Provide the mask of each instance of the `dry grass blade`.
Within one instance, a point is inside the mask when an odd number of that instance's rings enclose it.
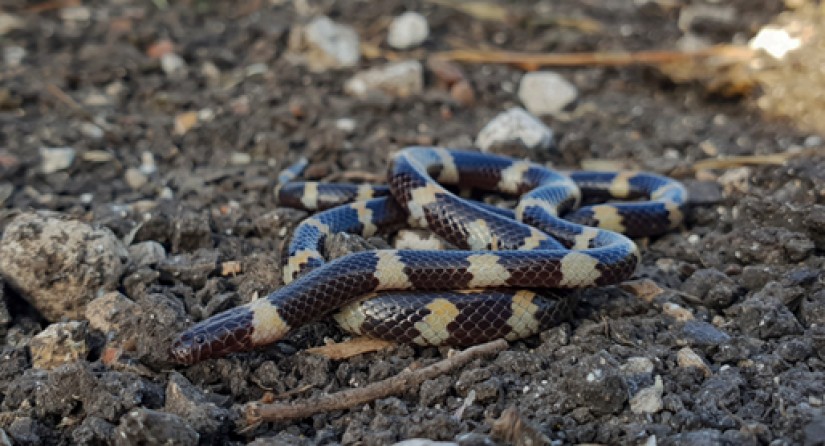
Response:
[[[343,360],[365,353],[378,351],[395,345],[394,342],[365,337],[358,337],[347,341],[339,343],[331,343],[323,346],[307,349],[307,352],[326,357],[333,360]]]

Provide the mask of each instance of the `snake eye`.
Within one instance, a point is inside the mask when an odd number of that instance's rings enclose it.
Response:
[[[204,335],[200,334],[196,335],[195,335],[193,339],[196,344],[204,344],[206,341],[206,339]]]

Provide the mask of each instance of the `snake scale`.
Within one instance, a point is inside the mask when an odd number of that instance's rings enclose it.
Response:
[[[632,276],[640,259],[633,237],[657,235],[681,225],[687,198],[686,189],[676,180],[645,172],[574,172],[563,174],[531,162],[494,155],[432,147],[411,147],[391,156],[386,186],[352,185],[300,182],[281,184],[276,191],[280,204],[320,212],[302,222],[295,230],[283,270],[286,285],[264,297],[205,319],[178,336],[169,349],[174,362],[188,364],[270,344],[284,337],[291,329],[334,312],[339,325],[353,333],[422,345],[471,345],[498,338],[517,339],[530,336],[561,321],[566,301],[554,295],[560,291],[616,284]],[[384,250],[356,252],[327,263],[322,253],[325,238],[339,231],[371,236],[381,228],[400,222],[419,228],[427,228],[459,248],[455,250]],[[461,198],[447,189],[453,186],[520,197],[514,211]],[[584,198],[602,203],[578,207]],[[288,170],[281,180],[296,176]]]

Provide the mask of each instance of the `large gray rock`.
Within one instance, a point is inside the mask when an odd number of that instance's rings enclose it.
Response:
[[[6,228],[0,243],[0,273],[10,285],[14,288],[49,321],[56,321],[62,318],[83,319],[86,303],[105,292],[115,289],[128,261],[128,251],[119,239],[107,228],[97,228],[85,223],[60,214],[49,212],[24,213],[13,220]]]

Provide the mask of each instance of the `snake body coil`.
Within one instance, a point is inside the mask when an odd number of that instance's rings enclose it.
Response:
[[[169,352],[177,362],[188,364],[238,351],[248,350],[277,341],[291,329],[339,310],[336,319],[345,329],[356,333],[423,345],[469,345],[497,338],[517,339],[529,336],[559,322],[565,310],[565,300],[551,297],[555,291],[616,284],[632,276],[640,257],[635,244],[622,233],[632,237],[659,234],[680,225],[687,195],[680,183],[654,174],[623,172],[574,172],[566,176],[536,164],[493,155],[425,147],[411,147],[395,154],[390,163],[387,187],[289,183],[279,187],[278,198],[283,205],[313,210],[330,208],[302,222],[295,231],[283,271],[286,286],[248,304],[225,311],[193,326],[175,340]],[[460,249],[447,251],[383,250],[355,253],[327,263],[321,253],[324,239],[335,232],[348,232],[371,236],[380,228],[400,221],[431,230]],[[514,212],[458,198],[441,185],[457,186],[521,196]],[[648,200],[578,207],[583,193],[586,198],[634,200],[642,197]],[[339,203],[358,200],[345,206]]]

